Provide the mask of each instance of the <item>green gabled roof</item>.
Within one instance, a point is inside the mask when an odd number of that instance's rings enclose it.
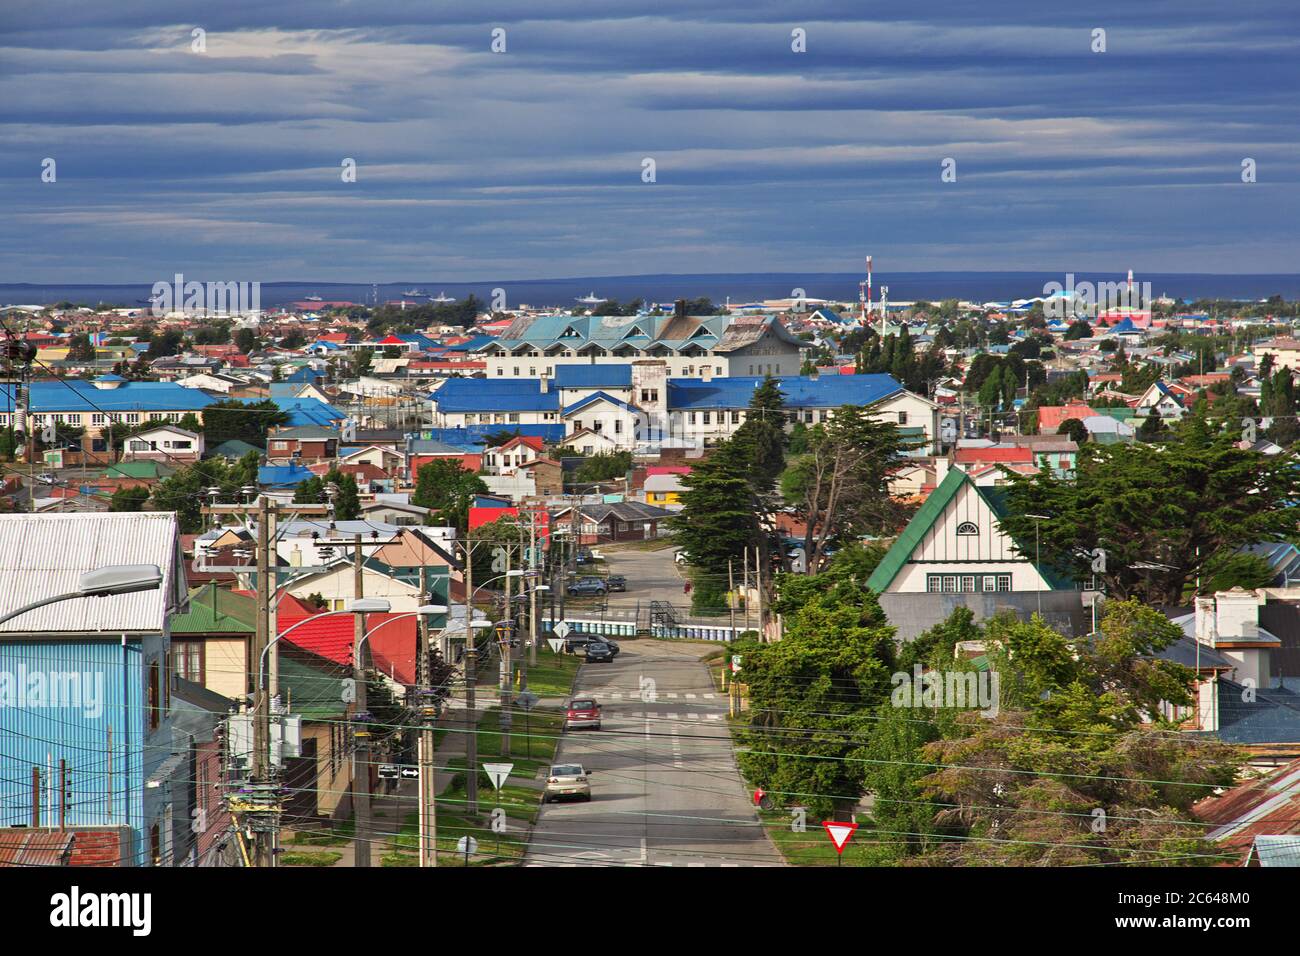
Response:
[[[210,451],[210,456],[216,457],[241,458],[249,452],[256,452],[260,455],[263,449],[238,439],[230,439]]]
[[[255,632],[257,603],[255,598],[239,594],[220,588],[214,583],[209,583],[191,592],[189,612],[171,618],[171,634],[250,634]]]
[[[291,713],[301,715],[304,720],[328,720],[341,718],[347,715],[347,706],[343,701],[343,680],[351,674],[350,670],[295,645],[287,647],[282,641],[278,669],[278,687]]]
[[[144,460],[140,461],[123,461],[109,467],[104,474],[108,478],[156,479],[167,476],[173,473],[173,469],[169,469],[159,465],[156,461]]]
[[[906,564],[915,549],[964,485],[970,481],[968,474],[953,467],[922,505],[867,581],[867,586],[878,593],[883,593]],[[982,487],[971,483],[975,491],[985,502],[999,521],[1008,514],[1006,489],[998,487]],[[1056,590],[1073,590],[1075,585],[1073,581],[1063,576],[1047,565],[1034,565],[1050,588]],[[1028,560],[1029,553],[1012,537],[1013,542]]]
[[[965,473],[957,469],[951,469],[942,481],[928,497],[913,517],[867,581],[867,587],[878,593],[884,593],[890,584],[907,562],[913,552],[968,478]]]

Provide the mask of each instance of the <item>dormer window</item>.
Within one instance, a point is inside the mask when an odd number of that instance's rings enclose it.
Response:
[[[959,536],[978,536],[979,532],[978,526],[974,522],[964,521],[957,526],[956,533]]]

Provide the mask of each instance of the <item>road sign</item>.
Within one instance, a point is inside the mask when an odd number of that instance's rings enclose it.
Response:
[[[561,621],[553,626],[553,632],[558,638],[563,639],[572,631],[572,627],[565,621]]]
[[[410,766],[402,766],[400,769],[400,777],[408,779],[420,777],[420,771],[418,767]]]
[[[381,764],[378,769],[378,776],[382,779],[397,779],[399,776],[399,769],[397,765],[391,764]]]
[[[842,855],[843,850],[858,827],[857,823],[834,821],[823,821],[823,826],[836,849],[838,854]]]
[[[562,639],[552,638],[548,640],[548,644],[553,652],[559,654],[563,649],[566,642]]]
[[[732,655],[731,660],[731,669],[732,673],[737,673],[741,670],[742,656],[737,654],[738,655]]]
[[[467,858],[478,851],[478,843],[476,839],[470,836],[462,836],[457,843],[457,851]]]
[[[482,766],[492,782],[495,789],[499,790],[513,768],[513,763],[484,763]]]
[[[538,702],[540,698],[535,694],[530,691],[524,690],[516,698],[517,703],[523,710],[528,711],[532,709]]]

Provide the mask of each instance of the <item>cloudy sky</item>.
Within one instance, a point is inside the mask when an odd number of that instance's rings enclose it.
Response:
[[[595,2],[591,0],[332,0],[5,0],[0,7],[0,282],[149,282],[175,274],[222,280],[445,281],[626,274],[790,271],[853,272],[871,252],[879,269],[1219,272],[1296,272],[1296,225],[1300,207],[1300,22],[1293,0],[1059,3],[937,0],[864,4],[860,0]],[[1257,162],[1257,182],[1242,183],[1244,158]],[[57,182],[41,182],[44,159],[55,159]],[[794,29],[805,30],[807,53],[791,51]],[[356,182],[341,181],[344,159],[357,161]],[[492,31],[504,29],[506,52],[492,53]],[[955,160],[956,182],[941,181],[942,162]],[[1094,29],[1105,29],[1105,53],[1092,52]],[[194,28],[206,30],[206,51],[192,50]],[[642,182],[644,159],[654,159],[656,182]]]

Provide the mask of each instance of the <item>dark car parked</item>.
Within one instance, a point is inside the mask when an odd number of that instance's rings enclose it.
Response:
[[[585,650],[585,654],[587,662],[613,662],[617,652],[608,644],[603,642],[591,642],[586,645]]]
[[[606,579],[606,584],[609,592],[624,592],[628,589],[625,575],[609,575]]]

